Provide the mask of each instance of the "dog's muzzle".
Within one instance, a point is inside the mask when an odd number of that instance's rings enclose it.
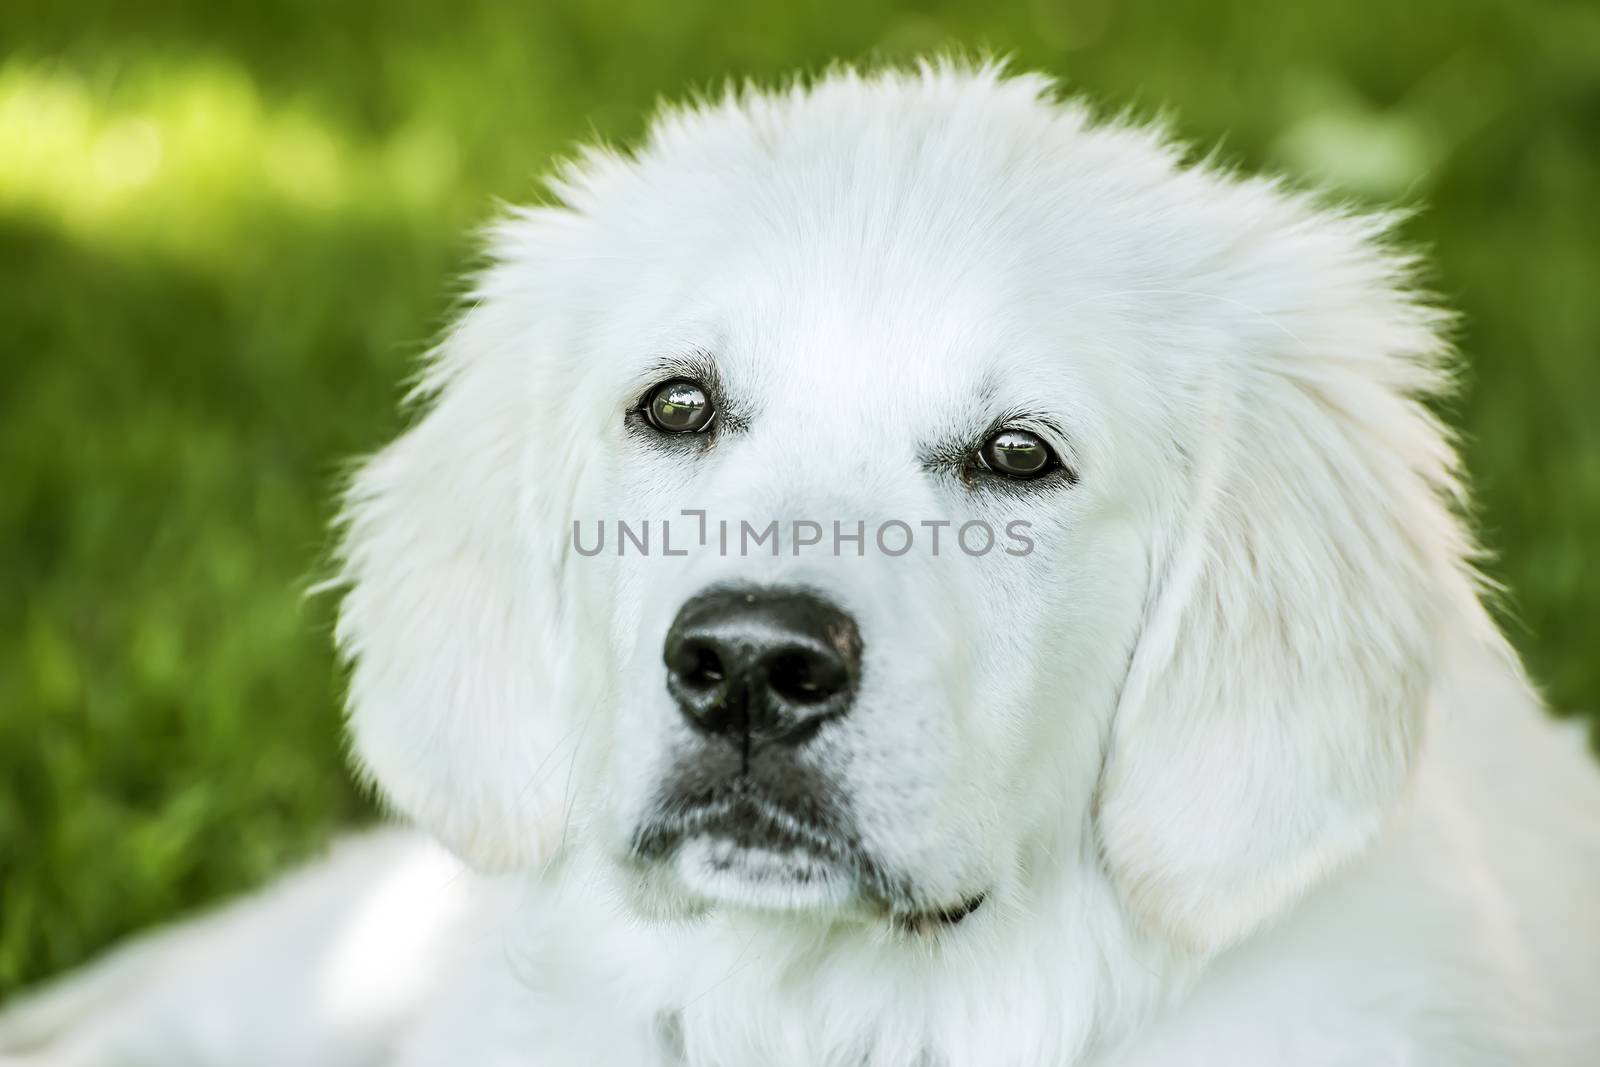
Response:
[[[884,869],[860,843],[848,802],[811,743],[830,723],[850,714],[862,677],[862,640],[855,619],[827,600],[801,588],[732,587],[705,592],[685,603],[669,630],[663,648],[667,688],[690,731],[691,743],[680,750],[653,812],[632,838],[632,859],[651,864],[676,860],[690,864],[702,886],[729,878],[749,889],[763,885],[781,899],[839,899],[841,894],[872,902],[907,931],[953,926],[983,902],[984,893],[932,909],[920,903],[911,883]]]
[[[863,862],[846,801],[833,777],[819,766],[813,741],[829,722],[849,714],[862,676],[862,643],[856,622],[838,607],[810,591],[781,587],[716,588],[690,599],[679,612],[663,643],[667,688],[690,731],[659,794],[655,812],[634,838],[633,855],[646,863],[669,859],[682,845],[695,840],[714,851],[719,868],[778,882],[804,868],[809,879],[828,873],[857,882]],[[757,871],[760,857],[788,857]]]

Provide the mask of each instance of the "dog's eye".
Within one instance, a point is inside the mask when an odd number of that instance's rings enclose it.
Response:
[[[652,427],[664,434],[687,434],[701,432],[709,426],[715,413],[715,409],[705,388],[690,379],[673,379],[653,387],[644,399],[641,410]]]
[[[983,445],[979,454],[983,464],[990,470],[1006,477],[1023,480],[1039,478],[1060,467],[1060,461],[1049,445],[1038,435],[1024,429],[1004,428],[992,435]]]

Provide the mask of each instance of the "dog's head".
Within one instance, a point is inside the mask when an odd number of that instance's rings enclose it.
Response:
[[[479,864],[529,866],[576,840],[609,855],[642,909],[783,908],[834,921],[944,922],[1051,878],[1105,878],[1144,928],[1201,951],[1233,941],[1370,839],[1409,776],[1440,618],[1478,616],[1464,536],[1451,511],[1453,453],[1422,401],[1439,383],[1437,316],[1414,297],[1377,221],[1325,210],[1276,186],[1190,165],[1150,130],[1096,125],[1037,79],[941,68],[743,95],[662,116],[636,155],[588,152],[552,183],[558,203],[516,213],[493,232],[493,261],[424,377],[425,415],[359,473],[347,502],[340,643],[353,664],[350,718],[357,758],[393,804]]]

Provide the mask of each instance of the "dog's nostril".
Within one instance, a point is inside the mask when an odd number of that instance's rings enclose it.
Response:
[[[697,688],[711,688],[721,684],[725,679],[726,675],[722,660],[714,649],[704,644],[692,649],[693,661],[682,676],[686,683]]]
[[[698,690],[713,689],[723,684],[727,676],[727,671],[722,657],[714,646],[704,641],[686,640],[677,644],[669,657],[668,668],[681,685]]]
[[[780,698],[796,704],[815,704],[828,700],[841,690],[847,682],[843,669],[836,664],[830,664],[803,649],[778,654],[770,661],[767,674],[769,688]]]

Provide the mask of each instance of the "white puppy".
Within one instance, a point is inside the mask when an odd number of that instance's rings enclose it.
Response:
[[[360,472],[346,502],[340,642],[352,665],[350,725],[357,762],[394,806],[471,866],[399,830],[364,838],[253,901],[127,948],[0,1018],[0,1047],[31,1064],[795,1066],[799,1067],[1600,1064],[1600,784],[1575,738],[1552,727],[1480,602],[1451,444],[1426,404],[1446,378],[1442,315],[1409,285],[1410,259],[1386,245],[1386,223],[1186,160],[1155,131],[1096,122],[1039,78],[936,65],[727,97],[663,115],[635,155],[588,150],[554,179],[555,203],[515,213],[493,231],[491,264],[419,387],[426,414]]]

